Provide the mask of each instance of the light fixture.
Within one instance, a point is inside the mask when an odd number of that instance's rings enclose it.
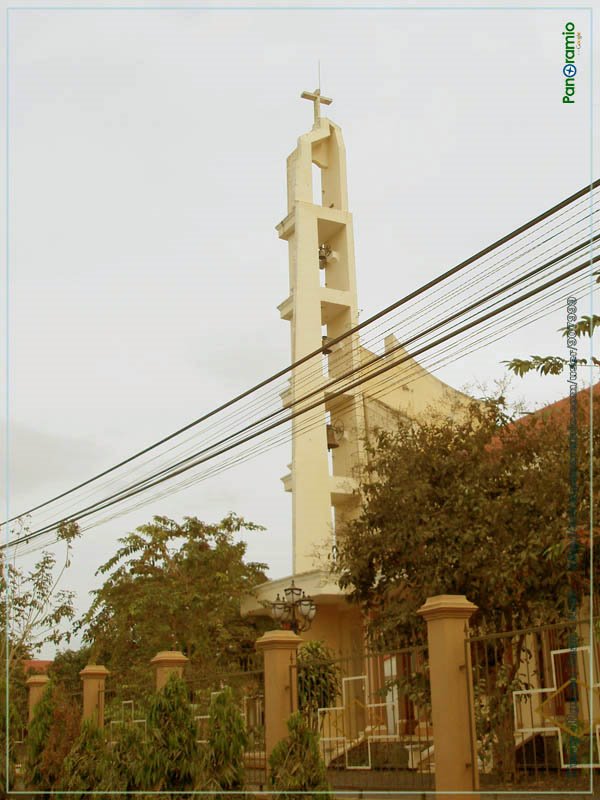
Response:
[[[285,601],[277,594],[275,601],[271,603],[271,615],[273,619],[281,623],[283,627],[290,629],[296,634],[308,630],[316,614],[316,605],[311,597],[306,595],[304,591],[295,585],[292,579],[291,585],[284,590]]]

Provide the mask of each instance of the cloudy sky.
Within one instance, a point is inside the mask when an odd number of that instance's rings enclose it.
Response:
[[[10,450],[7,510],[11,516],[87,478],[194,419],[289,362],[289,329],[275,308],[288,294],[287,248],[273,228],[286,214],[285,160],[300,135],[312,126],[312,107],[298,95],[315,87],[320,59],[322,91],[335,99],[327,114],[343,128],[347,151],[350,207],[354,215],[359,305],[363,319],[584,186],[593,174],[589,80],[592,33],[588,11],[559,9],[394,8],[306,7],[174,6],[167,9],[132,3],[124,7],[31,8],[15,2],[8,15],[8,114],[9,156],[8,399]],[[291,502],[279,483],[291,455],[287,443],[251,462],[94,529],[75,545],[75,566],[67,580],[84,609],[97,566],[111,554],[117,537],[158,514],[216,521],[232,510],[268,528],[249,537],[249,556],[269,563],[271,578],[291,572]],[[456,387],[502,376],[502,359],[560,350],[561,313],[474,355],[446,366],[438,376]],[[571,20],[582,35],[575,105],[563,105],[564,25]],[[566,394],[563,379],[527,379],[513,387],[530,408]]]

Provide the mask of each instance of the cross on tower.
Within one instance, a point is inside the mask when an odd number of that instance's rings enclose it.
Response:
[[[314,123],[317,124],[320,119],[320,104],[330,105],[333,102],[332,99],[321,95],[319,88],[312,92],[303,91],[300,98],[313,101],[314,105]]]

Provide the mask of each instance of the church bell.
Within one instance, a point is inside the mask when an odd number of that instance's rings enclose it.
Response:
[[[327,443],[328,451],[339,447],[339,444],[337,435],[333,425],[327,424]]]

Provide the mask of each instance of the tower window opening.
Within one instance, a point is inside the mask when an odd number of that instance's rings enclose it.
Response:
[[[320,206],[324,205],[323,204],[322,175],[322,170],[317,164],[313,163],[312,166],[312,192],[313,204]]]

